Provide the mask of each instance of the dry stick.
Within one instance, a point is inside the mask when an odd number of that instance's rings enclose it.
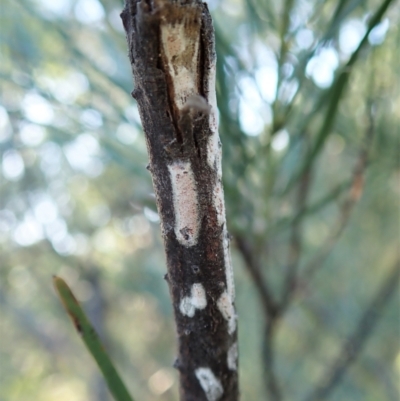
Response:
[[[173,304],[178,341],[178,356],[175,365],[180,373],[180,395],[182,401],[236,401],[238,396],[237,353],[237,331],[233,279],[221,176],[221,144],[219,140],[215,88],[216,57],[214,47],[214,33],[207,5],[199,0],[189,0],[184,4],[170,0],[128,0],[121,15],[126,32],[135,86],[132,96],[137,100],[150,160],[149,169],[152,175],[167,260],[167,279]]]
[[[341,381],[346,371],[362,351],[364,346],[377,324],[379,319],[382,315],[382,311],[385,307],[398,287],[398,282],[400,274],[400,261],[396,261],[385,281],[374,298],[366,309],[353,333],[346,342],[342,348],[338,357],[333,363],[326,374],[324,379],[321,380],[321,384],[306,397],[305,396],[304,401],[314,401],[325,400]]]

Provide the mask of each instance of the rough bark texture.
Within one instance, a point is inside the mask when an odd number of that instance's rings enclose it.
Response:
[[[178,342],[178,357],[175,365],[180,373],[181,400],[188,401],[238,400],[237,353],[237,332],[233,278],[229,247],[229,236],[226,228],[223,192],[221,177],[221,144],[219,140],[215,91],[215,64],[214,35],[211,18],[207,6],[199,0],[182,1],[162,0],[128,0],[121,15],[126,32],[135,85],[132,95],[137,100],[146,138],[150,160],[149,169],[152,175],[166,252],[168,272],[167,276],[175,314]]]

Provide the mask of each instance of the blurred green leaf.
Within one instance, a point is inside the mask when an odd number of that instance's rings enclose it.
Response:
[[[96,362],[106,381],[109,389],[116,401],[134,401],[128,392],[124,384],[109,357],[94,328],[90,323],[74,295],[64,280],[54,275],[53,280],[54,286],[77,332],[81,337],[88,350]]]

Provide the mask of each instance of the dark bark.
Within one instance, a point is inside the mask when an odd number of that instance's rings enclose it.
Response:
[[[175,365],[180,373],[181,401],[238,400],[237,353],[237,335],[233,280],[229,249],[229,238],[226,228],[224,203],[221,179],[221,145],[219,141],[215,97],[215,65],[214,36],[211,18],[206,5],[199,0],[181,2],[162,0],[149,1],[128,0],[121,15],[126,32],[135,85],[132,95],[137,101],[146,138],[150,161],[149,169],[152,175],[166,253],[168,272],[167,276],[174,309],[178,341],[178,355]]]

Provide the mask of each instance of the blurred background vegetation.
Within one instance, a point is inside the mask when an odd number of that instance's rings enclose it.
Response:
[[[400,365],[399,337],[399,305],[393,268],[398,254],[400,177],[399,158],[400,94],[399,78],[400,10],[397,1],[367,0],[213,0],[208,3],[215,22],[218,58],[217,88],[223,156],[224,184],[236,279],[240,348],[240,377],[242,400],[398,400]],[[130,95],[133,86],[120,14],[122,0],[0,0],[0,150],[1,154],[0,197],[0,400],[15,401],[105,401],[110,399],[95,365],[75,334],[52,288],[51,275],[60,275],[72,286],[105,342],[136,400],[178,400],[177,373],[173,368],[175,340],[168,288],[164,281],[165,263],[157,214],[137,107]],[[325,385],[329,393],[314,392]],[[340,379],[329,383],[339,369]]]

